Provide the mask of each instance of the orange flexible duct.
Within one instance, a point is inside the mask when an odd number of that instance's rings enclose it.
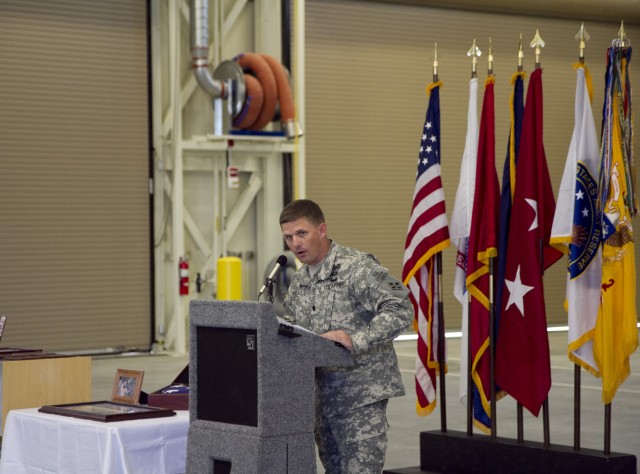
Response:
[[[295,109],[294,102],[287,71],[281,63],[271,56],[265,54],[261,54],[261,57],[267,62],[274,74],[277,86],[278,98],[280,109],[281,120],[286,127],[286,123],[295,121]]]
[[[233,126],[243,130],[247,129],[255,123],[263,108],[264,98],[264,94],[263,89],[258,80],[253,76],[245,73],[244,78],[246,91],[245,102],[242,110],[233,121]]]
[[[277,89],[276,80],[270,66],[260,55],[253,53],[244,53],[233,59],[242,67],[245,72],[250,72],[257,78],[257,82],[262,86],[263,98],[262,107],[258,108],[257,100],[250,98],[248,90],[247,97],[243,111],[239,114],[238,118],[245,117],[241,120],[235,119],[233,125],[245,129],[257,130],[262,128],[272,120],[275,113],[277,98]],[[247,118],[256,114],[256,108],[258,112],[255,121],[251,124]],[[250,74],[245,74],[245,82]]]

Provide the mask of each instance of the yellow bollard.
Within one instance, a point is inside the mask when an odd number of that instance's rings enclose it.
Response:
[[[237,257],[220,257],[217,262],[217,300],[242,300],[242,266],[241,259]]]

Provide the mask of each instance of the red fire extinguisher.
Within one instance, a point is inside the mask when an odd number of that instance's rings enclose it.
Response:
[[[188,262],[180,256],[179,267],[179,295],[188,295],[189,291],[189,266]]]

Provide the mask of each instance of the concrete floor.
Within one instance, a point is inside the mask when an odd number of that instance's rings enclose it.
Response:
[[[385,469],[419,466],[419,432],[440,429],[440,413],[438,408],[428,417],[420,417],[415,414],[414,373],[416,342],[396,342],[396,350],[400,363],[407,395],[391,400],[388,409],[388,419],[391,426]],[[156,355],[134,355],[136,356],[95,357],[93,361],[93,400],[110,399],[116,369],[144,370],[143,391],[150,392],[159,389],[172,381],[188,362],[188,356]],[[566,354],[566,333],[550,333],[552,376],[552,387],[549,398],[551,444],[573,446],[573,387],[574,369]],[[618,391],[612,405],[612,451],[640,456],[640,353],[636,351],[631,360],[632,374]],[[602,450],[604,445],[604,410],[601,400],[600,380],[582,371],[582,411],[581,448]],[[448,339],[448,373],[446,378],[447,428],[451,431],[466,431],[466,408],[458,402],[457,395],[459,388],[459,339]],[[506,397],[497,404],[498,437],[516,438],[516,404],[510,397]],[[524,440],[543,441],[542,415],[536,419],[525,410],[524,417]]]

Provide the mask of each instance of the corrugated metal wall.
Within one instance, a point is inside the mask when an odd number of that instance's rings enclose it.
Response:
[[[147,2],[120,0],[66,0],[51,2],[44,0],[0,0],[0,313],[8,316],[3,345],[38,347],[47,350],[78,350],[113,347],[147,347],[150,341],[151,307],[148,171],[149,158],[147,48]]]
[[[438,43],[439,75],[444,84],[441,93],[442,171],[449,217],[452,210],[459,179],[459,167],[464,146],[471,60],[466,55],[475,37],[483,53],[478,69],[480,111],[487,65],[486,57],[490,36],[493,41],[496,101],[496,160],[501,180],[508,130],[508,102],[511,91],[510,80],[516,69],[519,34],[523,34],[526,71],[532,71],[535,61],[529,43],[538,28],[546,44],[542,56],[545,114],[545,146],[554,189],[557,193],[573,128],[573,111],[576,76],[572,65],[578,57],[578,44],[574,37],[580,28],[580,21],[474,12],[385,3],[329,0],[308,0],[306,12],[306,114],[307,196],[321,203],[328,220],[329,235],[339,242],[374,253],[395,275],[400,276],[404,245],[415,179],[417,155],[427,102],[425,87],[431,82],[434,44]],[[589,23],[585,25],[592,39],[587,43],[586,59],[594,78],[596,125],[600,123],[606,48],[617,35],[620,23]],[[563,306],[566,268],[558,262],[545,276],[549,324],[567,324]],[[455,253],[452,247],[444,252],[445,311],[448,329],[460,326],[460,304],[452,297]],[[627,33],[632,42],[640,39],[639,28],[627,25]],[[640,90],[640,76],[632,63],[633,88]]]

